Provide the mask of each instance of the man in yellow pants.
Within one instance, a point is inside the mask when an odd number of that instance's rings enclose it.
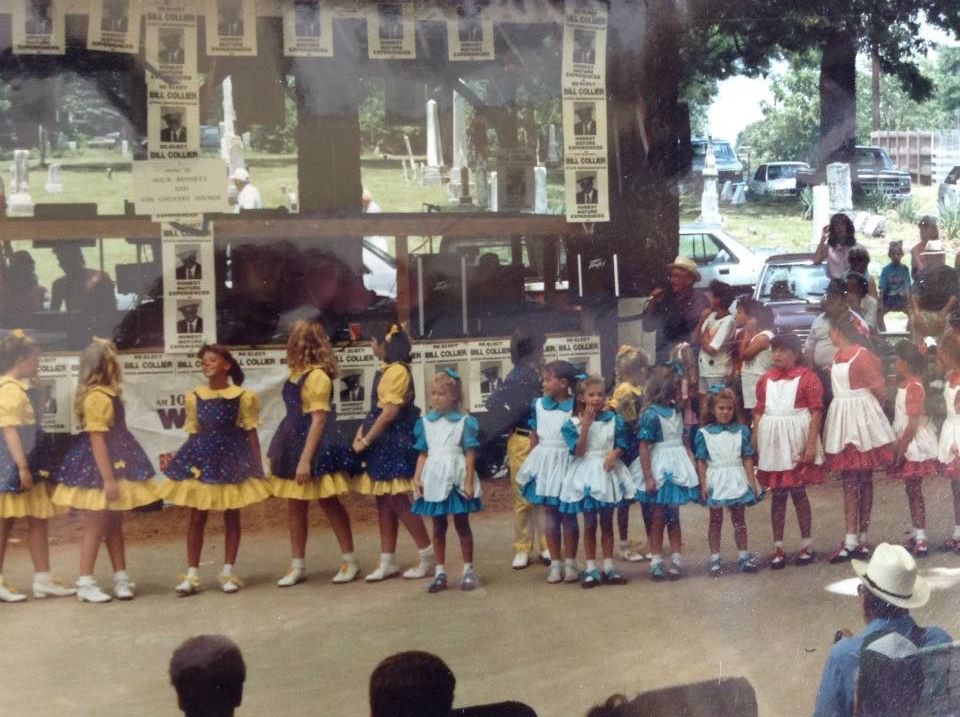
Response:
[[[542,395],[540,368],[543,362],[545,336],[534,328],[521,327],[515,330],[511,338],[511,356],[514,366],[500,387],[489,396],[486,403],[488,412],[484,422],[489,427],[488,436],[507,434],[507,464],[513,499],[514,521],[514,556],[512,567],[517,570],[528,567],[536,538],[541,559],[549,564],[550,559],[544,533],[542,512],[537,510],[522,497],[516,476],[530,451],[529,417],[532,403]]]

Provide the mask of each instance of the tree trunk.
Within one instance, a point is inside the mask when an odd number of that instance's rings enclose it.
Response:
[[[857,34],[855,29],[847,29],[840,32],[823,46],[821,62],[819,87],[821,124],[820,128],[819,167],[821,171],[831,162],[853,163],[856,138],[856,74]]]
[[[881,129],[880,98],[880,64],[879,57],[875,48],[872,53],[872,84],[871,88],[872,108],[872,131],[878,131]]]

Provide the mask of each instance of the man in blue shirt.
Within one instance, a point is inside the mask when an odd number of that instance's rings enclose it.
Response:
[[[869,563],[855,560],[851,564],[861,582],[858,589],[862,612],[866,627],[858,635],[842,638],[833,647],[824,669],[817,696],[814,717],[847,717],[853,714],[856,697],[856,683],[862,648],[867,637],[883,632],[895,632],[909,639],[920,648],[949,643],[952,638],[939,627],[920,628],[909,614],[909,609],[921,607],[929,601],[930,591],[927,581],[918,576],[916,561],[903,546],[883,543],[877,546]]]

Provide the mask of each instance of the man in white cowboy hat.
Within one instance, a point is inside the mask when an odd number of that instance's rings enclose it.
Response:
[[[668,286],[655,288],[652,292],[644,313],[643,326],[645,331],[656,331],[656,361],[659,363],[668,359],[671,348],[678,343],[690,341],[691,336],[708,304],[707,300],[703,293],[694,290],[694,284],[702,278],[696,263],[688,257],[680,255],[667,268],[669,272]]]
[[[231,173],[230,178],[234,183],[238,192],[235,208],[235,213],[239,214],[243,210],[261,209],[263,207],[262,198],[260,192],[251,182],[250,174],[247,169],[241,167],[236,169]]]
[[[951,643],[951,637],[939,627],[920,628],[909,614],[910,609],[922,607],[929,601],[930,589],[927,581],[918,575],[916,561],[903,546],[883,543],[877,546],[869,563],[857,560],[852,561],[852,567],[860,581],[858,591],[865,627],[858,635],[842,638],[834,645],[824,668],[815,706],[814,717],[839,717],[853,714],[856,692],[857,673],[864,644],[873,636],[883,633],[896,633],[908,639],[919,648]]]

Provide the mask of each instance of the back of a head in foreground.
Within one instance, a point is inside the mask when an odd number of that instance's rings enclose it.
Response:
[[[174,652],[169,665],[170,679],[177,692],[179,708],[189,717],[230,717],[241,703],[246,669],[240,649],[233,641],[223,635],[201,635],[190,638],[181,644]]]
[[[438,657],[427,652],[411,651],[396,654],[383,660],[371,674],[369,692],[371,717],[448,717],[452,707],[456,680],[448,666]]]

